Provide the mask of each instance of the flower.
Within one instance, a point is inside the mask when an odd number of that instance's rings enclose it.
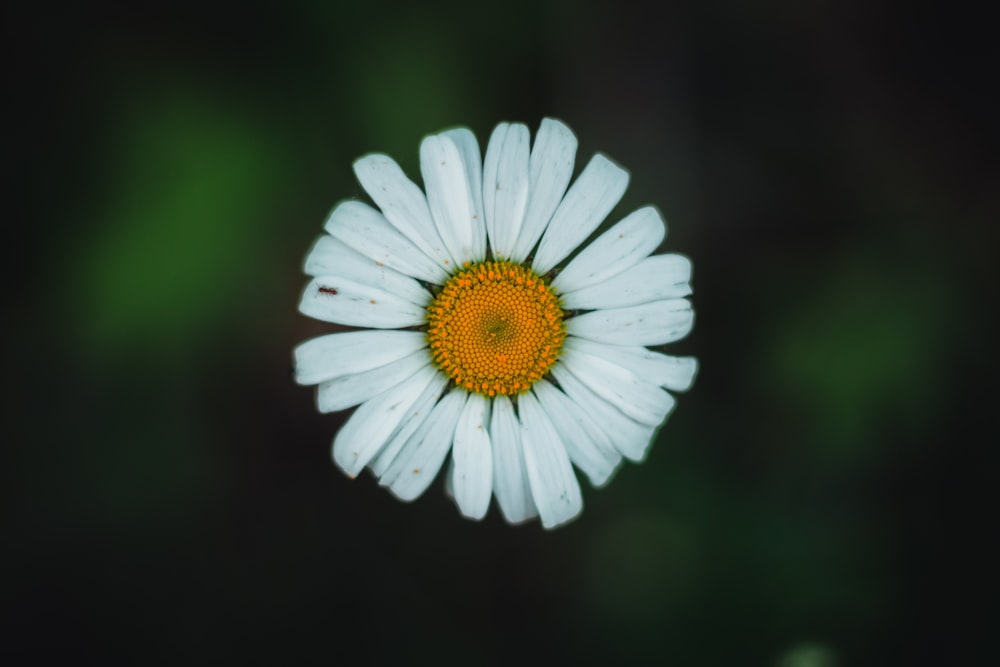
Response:
[[[494,495],[505,520],[516,524],[538,516],[546,529],[561,525],[581,513],[582,499],[573,464],[597,487],[605,485],[624,458],[639,462],[676,402],[666,390],[683,391],[690,387],[698,365],[694,358],[669,356],[647,348],[681,339],[693,328],[689,259],[677,254],[650,255],[665,238],[665,227],[656,208],[640,208],[609,228],[566,263],[567,258],[594,232],[626,192],[628,173],[603,155],[595,155],[570,187],[577,142],[569,128],[558,120],[543,119],[532,146],[526,125],[502,123],[493,131],[483,161],[473,132],[461,127],[426,137],[419,148],[425,194],[388,155],[369,154],[354,162],[354,173],[379,210],[355,200],[341,202],[326,220],[325,231],[306,258],[305,271],[311,278],[299,306],[304,315],[360,330],[323,335],[295,348],[296,381],[318,386],[317,401],[321,413],[359,406],[334,437],[332,459],[353,479],[366,467],[401,500],[413,500],[425,491],[451,453],[446,483],[463,516],[481,519]]]

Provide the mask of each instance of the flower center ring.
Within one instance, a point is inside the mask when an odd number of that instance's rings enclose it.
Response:
[[[435,364],[461,388],[487,396],[512,395],[526,391],[552,368],[558,358],[566,333],[560,301],[546,281],[529,268],[506,261],[490,261],[467,265],[450,278],[428,308],[428,344]]]

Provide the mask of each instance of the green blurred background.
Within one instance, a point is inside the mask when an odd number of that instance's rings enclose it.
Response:
[[[854,1],[668,4],[512,0],[502,4],[370,2],[190,3],[123,9],[108,4],[6,6],[8,184],[14,207],[8,222],[8,375],[5,524],[4,648],[19,664],[53,656],[86,663],[176,664],[423,663],[500,665],[527,661],[802,667],[975,664],[991,635],[993,529],[983,510],[996,489],[994,339],[987,332],[999,239],[992,37],[985,22],[951,4],[948,11]],[[497,121],[524,121],[534,130],[544,115],[565,120],[581,140],[577,169],[598,150],[632,170],[632,187],[611,219],[650,202],[662,209],[670,229],[665,248],[693,257],[695,332],[670,350],[699,356],[703,369],[642,465],[626,465],[602,492],[585,487],[582,518],[555,532],[505,525],[494,508],[482,524],[463,520],[437,484],[412,506],[398,502],[366,475],[352,483],[330,463],[329,444],[344,415],[317,415],[312,392],[291,382],[291,349],[330,327],[297,314],[302,260],[336,201],[362,195],[350,163],[365,151],[389,152],[417,179],[419,139],[448,125],[468,125],[484,143]]]

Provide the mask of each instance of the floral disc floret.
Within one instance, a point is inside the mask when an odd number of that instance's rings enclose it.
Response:
[[[549,285],[531,269],[508,261],[488,261],[467,266],[450,277],[428,308],[428,345],[436,365],[458,385],[468,391],[490,396],[518,394],[527,390],[550,370],[558,358],[566,334],[559,300]]]

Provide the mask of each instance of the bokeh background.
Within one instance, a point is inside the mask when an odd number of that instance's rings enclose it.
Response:
[[[4,652],[23,665],[52,656],[85,663],[202,664],[390,663],[395,664],[625,663],[806,666],[975,664],[992,640],[994,523],[985,511],[997,488],[995,339],[988,332],[1000,236],[991,24],[963,9],[853,1],[662,4],[510,0],[502,4],[373,2],[197,3],[124,7],[98,4],[6,6],[8,213],[6,238],[8,397],[4,402]],[[666,248],[694,259],[696,330],[670,351],[699,356],[703,368],[642,465],[626,465],[601,492],[584,485],[585,513],[555,532],[505,525],[494,508],[481,524],[463,520],[437,484],[414,505],[397,502],[367,475],[350,482],[329,461],[329,445],[344,415],[318,415],[312,392],[291,382],[291,348],[331,328],[297,314],[302,260],[335,202],[362,195],[350,163],[366,151],[387,151],[419,180],[417,147],[424,134],[460,123],[484,139],[498,120],[524,121],[534,130],[545,115],[564,119],[580,138],[578,167],[601,150],[632,171],[632,185],[612,220],[643,204],[656,203],[669,223]]]

